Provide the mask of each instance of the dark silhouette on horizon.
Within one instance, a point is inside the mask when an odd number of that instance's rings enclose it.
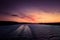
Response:
[[[60,25],[60,22],[50,23],[32,23],[24,22],[20,22],[8,21],[0,21],[0,25],[10,25],[21,24],[37,24],[48,25]]]

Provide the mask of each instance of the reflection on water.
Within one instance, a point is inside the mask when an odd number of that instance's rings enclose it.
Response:
[[[12,37],[17,37],[15,38],[20,37],[32,38],[35,40],[35,39],[38,40],[60,40],[60,26],[58,25],[46,25],[34,24],[33,25],[31,24],[27,25],[29,24],[24,25],[26,24],[21,25],[19,24],[15,25],[11,25],[5,26],[0,26],[0,38],[2,38],[7,37],[5,38]],[[20,39],[21,39],[22,38],[20,38]]]

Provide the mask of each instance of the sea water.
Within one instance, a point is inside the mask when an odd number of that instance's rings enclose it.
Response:
[[[13,37],[17,38],[20,37],[31,38],[35,40],[60,40],[60,26],[58,25],[47,25],[35,24],[24,24],[20,25],[22,24],[18,24],[16,25],[10,25],[4,26],[0,26],[0,38],[12,38],[10,37],[15,38]]]

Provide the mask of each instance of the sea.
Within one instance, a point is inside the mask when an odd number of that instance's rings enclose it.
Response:
[[[6,25],[0,26],[0,40],[60,40],[60,25],[50,25],[38,24],[17,24],[13,25]]]

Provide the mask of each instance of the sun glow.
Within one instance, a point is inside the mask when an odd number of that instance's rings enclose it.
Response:
[[[35,23],[45,23],[56,22],[60,22],[60,13],[58,12],[49,12],[41,11],[37,11],[33,10],[35,11],[30,11],[22,12],[26,14],[24,18],[17,17],[11,16],[0,16],[0,20],[7,21],[7,20],[10,21],[22,22]],[[19,15],[22,16],[24,15]]]

